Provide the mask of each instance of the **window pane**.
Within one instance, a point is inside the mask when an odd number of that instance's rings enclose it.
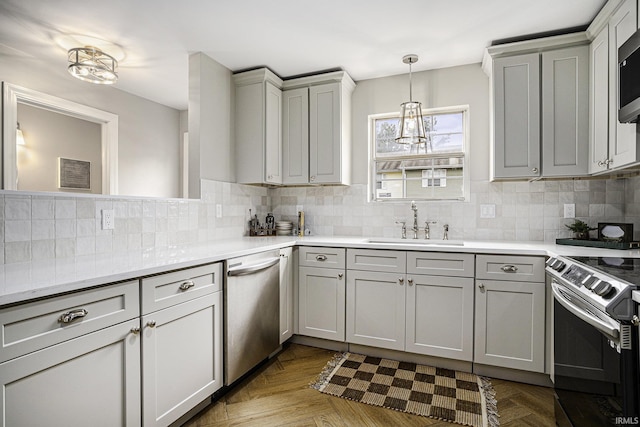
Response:
[[[393,155],[404,155],[410,153],[411,146],[406,144],[396,144],[395,139],[399,123],[399,118],[395,118],[379,119],[375,120],[375,141],[376,153],[384,155],[392,154]]]
[[[452,114],[441,114],[433,115],[433,120],[434,122],[432,131],[436,133],[463,133],[463,113],[454,113]]]

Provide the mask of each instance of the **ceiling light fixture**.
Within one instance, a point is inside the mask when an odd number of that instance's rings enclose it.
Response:
[[[410,54],[403,57],[403,63],[409,64],[409,94],[410,101],[401,104],[400,121],[397,134],[395,139],[396,143],[403,144],[421,144],[427,141],[420,102],[414,102],[412,99],[412,83],[411,79],[412,75],[411,68],[411,64],[418,62],[418,56],[414,54]]]
[[[113,57],[92,46],[87,46],[83,47],[68,49],[68,70],[71,75],[81,80],[96,84],[112,84],[116,82],[118,78],[116,71],[118,64],[117,60]]]

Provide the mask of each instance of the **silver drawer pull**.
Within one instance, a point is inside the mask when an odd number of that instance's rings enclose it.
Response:
[[[485,291],[485,285],[481,283],[480,282],[479,287],[480,290],[483,294]]]
[[[317,261],[326,261],[328,256],[320,254],[322,255],[317,255],[316,258]]]
[[[80,318],[84,318],[88,313],[88,311],[84,309],[75,309],[62,314],[58,319],[58,322],[61,323],[66,324],[70,323],[75,320]]]
[[[191,280],[183,282],[179,287],[179,290],[184,291],[186,291],[195,286],[195,283]]]
[[[152,320],[151,320],[147,322],[147,326],[153,328],[156,326],[156,321]]]
[[[413,280],[412,278],[408,278],[408,283],[410,286],[413,285]]]
[[[343,273],[338,273],[338,278],[341,279],[343,278]]]
[[[512,265],[505,265],[501,267],[501,269],[502,271],[510,273],[514,273],[518,271],[518,269],[516,266]]]
[[[130,330],[131,333],[135,335],[139,334],[140,332],[140,328],[136,326],[137,327],[132,327]]]

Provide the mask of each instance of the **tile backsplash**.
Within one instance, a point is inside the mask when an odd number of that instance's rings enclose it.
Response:
[[[406,220],[410,229],[413,218],[408,202],[367,202],[367,185],[311,187],[293,187],[269,188],[202,180],[202,200],[144,198],[109,196],[74,196],[69,194],[0,192],[0,260],[7,263],[157,249],[246,235],[250,209],[262,221],[269,211],[278,219],[297,220],[296,206],[302,205],[305,212],[306,226],[313,235],[347,236],[400,237],[400,226],[394,222]],[[449,239],[554,241],[557,237],[571,237],[565,225],[573,220],[563,218],[564,203],[575,203],[577,217],[594,226],[599,222],[634,222],[636,240],[640,240],[640,177],[622,179],[569,180],[526,182],[471,182],[471,199],[466,202],[417,202],[421,238],[425,220],[438,222],[431,226],[431,238],[442,239],[443,224],[449,224]],[[101,213],[103,209],[114,209],[116,227],[112,230],[101,230]],[[495,209],[495,218],[483,218],[480,211],[488,206]],[[222,207],[222,217],[216,215],[217,204]]]

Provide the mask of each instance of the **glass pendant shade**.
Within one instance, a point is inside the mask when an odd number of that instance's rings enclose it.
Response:
[[[396,143],[403,144],[420,144],[425,143],[427,139],[425,133],[424,123],[421,108],[421,103],[411,101],[401,104],[400,116],[401,116],[396,137]]]
[[[73,48],[68,51],[68,70],[71,75],[81,80],[96,84],[112,84],[116,82],[118,78],[116,71],[118,63],[116,59],[109,55],[94,47],[87,46],[80,48]]]
[[[410,102],[401,103],[400,120],[395,141],[399,144],[422,144],[427,141],[421,107],[421,103],[412,101],[412,81],[411,64],[418,62],[418,56],[413,54],[403,56],[403,63],[409,64],[409,96]]]

